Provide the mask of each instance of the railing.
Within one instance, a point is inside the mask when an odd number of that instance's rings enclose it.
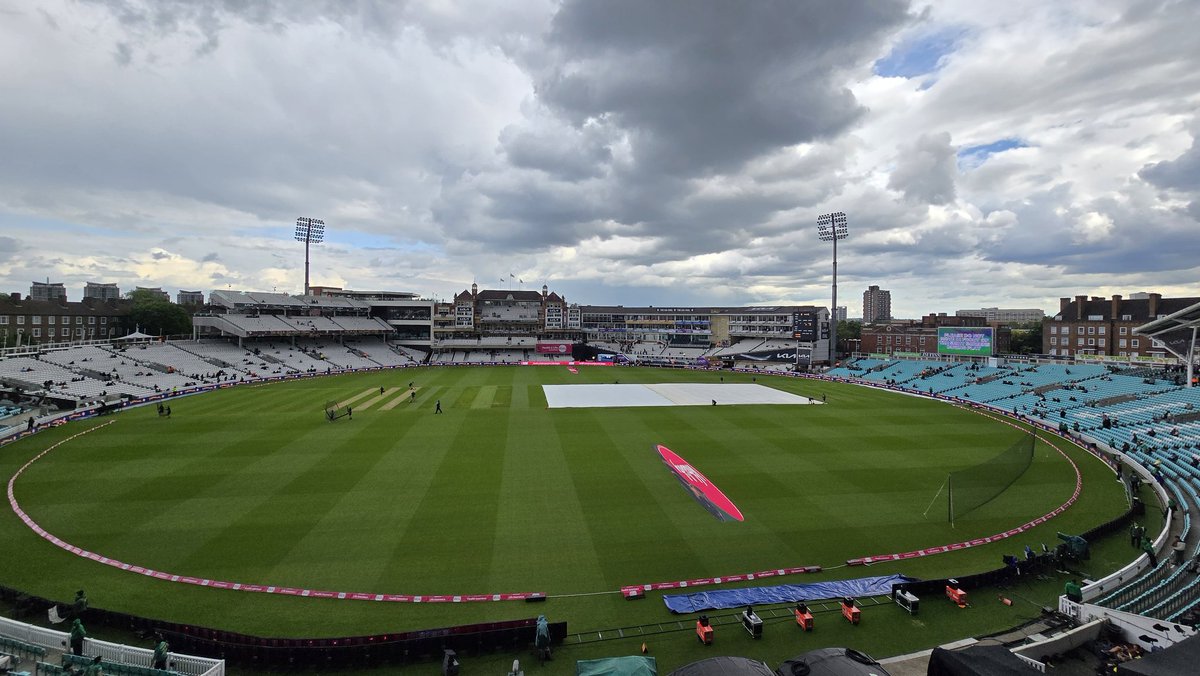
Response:
[[[51,650],[65,651],[68,645],[69,633],[19,622],[6,618],[0,618],[0,634]],[[144,667],[152,667],[154,650],[152,650],[92,639],[85,639],[83,652],[90,656],[100,655],[105,661]],[[168,661],[172,670],[188,676],[225,676],[225,661],[174,653],[169,653]]]

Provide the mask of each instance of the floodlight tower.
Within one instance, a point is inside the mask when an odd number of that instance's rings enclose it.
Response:
[[[848,223],[846,214],[842,212],[835,212],[821,215],[816,219],[820,241],[833,241],[832,288],[832,304],[830,310],[830,333],[829,362],[830,366],[834,365],[837,337],[837,325],[836,321],[837,307],[837,240],[845,239],[848,234]]]
[[[324,220],[304,217],[299,217],[296,222],[295,231],[295,240],[305,243],[305,260],[304,295],[309,295],[310,269],[309,244],[319,244],[323,242],[325,226]]]

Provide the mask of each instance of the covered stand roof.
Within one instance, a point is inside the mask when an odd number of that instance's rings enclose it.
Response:
[[[1154,320],[1133,330],[1134,334],[1143,335],[1160,341],[1168,351],[1183,360],[1187,360],[1194,349],[1193,340],[1195,328],[1200,327],[1200,303],[1196,303],[1171,314]]]

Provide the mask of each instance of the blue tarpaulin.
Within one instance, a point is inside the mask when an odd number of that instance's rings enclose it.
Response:
[[[672,613],[689,613],[767,604],[800,602],[827,599],[890,594],[892,585],[916,580],[907,576],[897,575],[868,577],[846,580],[800,584],[716,590],[712,591],[664,595],[663,600]]]

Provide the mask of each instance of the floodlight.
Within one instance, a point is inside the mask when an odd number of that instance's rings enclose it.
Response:
[[[305,243],[305,268],[304,295],[309,295],[309,271],[310,267],[309,244],[319,244],[323,242],[325,228],[325,224],[323,220],[305,217],[299,217],[296,222],[294,238],[298,241]]]
[[[835,362],[837,335],[837,241],[848,237],[848,220],[845,212],[834,212],[832,213],[819,215],[817,221],[818,234],[821,241],[829,241],[833,243],[832,292],[832,304],[830,309],[829,362],[831,367]],[[797,362],[799,358],[797,349]]]

